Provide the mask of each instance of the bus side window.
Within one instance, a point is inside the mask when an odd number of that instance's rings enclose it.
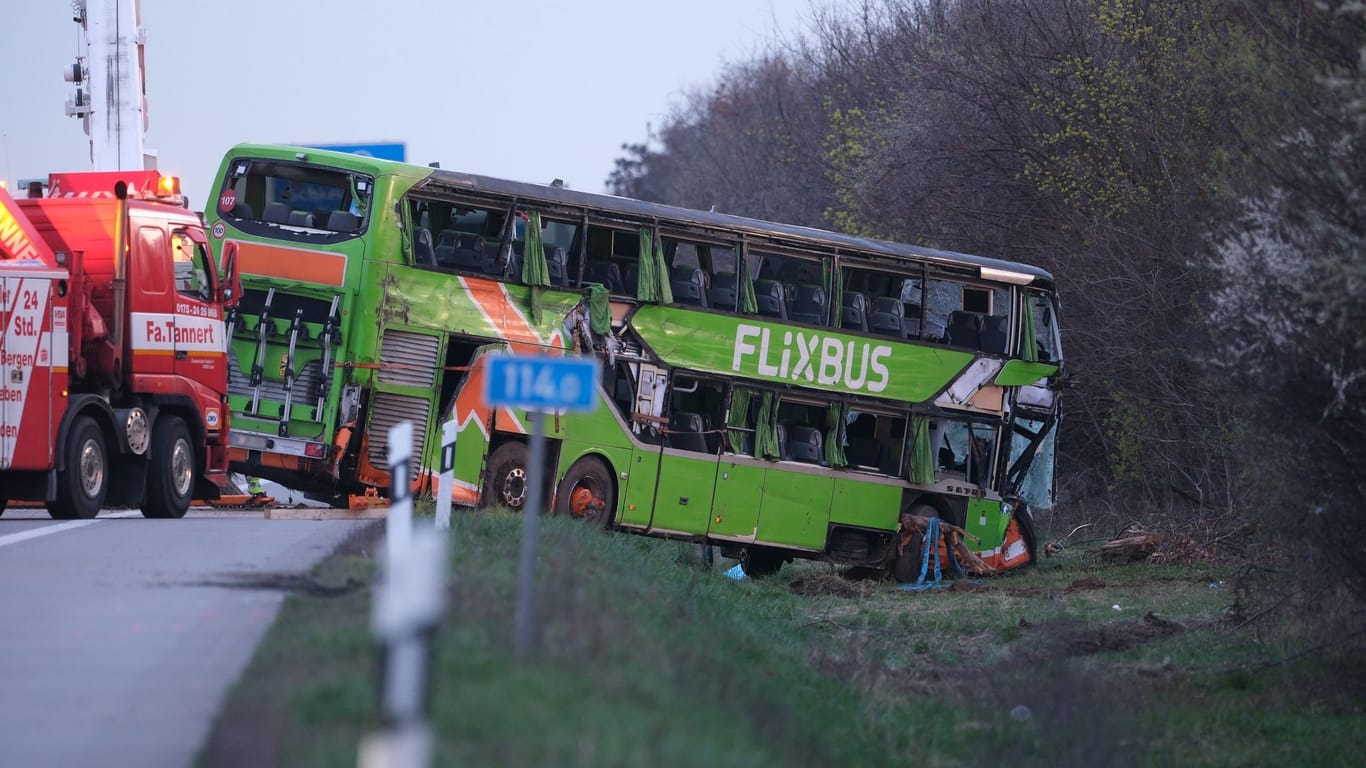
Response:
[[[1034,321],[1038,362],[1055,363],[1061,362],[1062,358],[1059,340],[1060,336],[1056,324],[1052,301],[1043,294],[1032,293],[1028,294]]]
[[[699,246],[691,242],[680,241],[674,238],[664,237],[662,241],[674,303],[706,308],[710,306],[709,302],[711,279],[711,274],[703,268],[699,255]]]
[[[619,362],[616,366],[605,371],[607,389],[611,394],[613,403],[624,420],[629,423],[635,402],[635,389],[633,376],[629,364],[624,362]]]
[[[945,339],[952,313],[963,310],[961,285],[950,281],[935,279],[929,279],[927,283],[922,336],[927,340],[939,341]]]
[[[719,452],[721,444],[719,427],[723,424],[724,397],[722,385],[718,382],[698,379],[687,375],[678,375],[674,377],[670,400],[670,411],[667,433],[669,446],[683,450],[714,454]]]

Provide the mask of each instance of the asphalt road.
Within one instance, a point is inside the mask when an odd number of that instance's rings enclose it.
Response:
[[[0,766],[61,767],[116,765],[179,768],[191,764],[228,689],[237,679],[284,599],[281,592],[225,586],[252,574],[299,574],[307,570],[358,528],[375,521],[264,520],[261,513],[192,510],[183,520],[144,520],[138,512],[104,512],[93,521],[52,521],[43,510],[9,510],[0,519],[0,740]]]

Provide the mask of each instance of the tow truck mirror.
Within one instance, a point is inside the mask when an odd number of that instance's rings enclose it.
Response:
[[[237,243],[230,242],[225,245],[223,257],[223,279],[220,284],[221,302],[226,308],[235,307],[240,300],[242,292],[240,276],[237,260]]]

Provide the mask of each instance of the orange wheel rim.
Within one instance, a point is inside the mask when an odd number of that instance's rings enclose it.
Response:
[[[577,487],[572,492],[569,500],[571,513],[576,517],[583,517],[591,514],[604,505],[590,489],[585,487]]]

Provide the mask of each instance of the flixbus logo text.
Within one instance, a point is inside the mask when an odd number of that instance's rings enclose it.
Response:
[[[739,372],[743,369],[765,377],[811,382],[828,386],[833,385],[875,393],[885,390],[889,382],[889,372],[885,361],[892,353],[892,347],[863,341],[844,340],[811,332],[782,330],[781,339],[767,328],[741,323],[736,329],[731,371]]]

